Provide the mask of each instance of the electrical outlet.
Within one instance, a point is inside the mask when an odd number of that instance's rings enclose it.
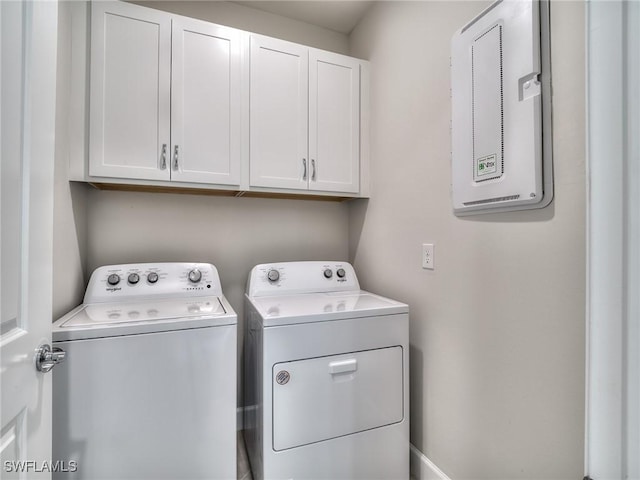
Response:
[[[434,244],[422,244],[422,267],[425,269],[429,269],[434,270]]]

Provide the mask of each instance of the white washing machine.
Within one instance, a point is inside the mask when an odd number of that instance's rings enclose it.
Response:
[[[291,262],[258,265],[250,272],[245,299],[247,326],[245,338],[245,439],[254,479],[409,479],[409,396],[408,305],[360,290],[355,271],[350,264],[342,262]]]
[[[104,266],[93,271],[82,305],[53,324],[53,345],[66,351],[66,359],[53,370],[53,459],[77,464],[77,472],[58,473],[58,478],[71,479],[236,479],[236,338],[237,316],[223,295],[217,270],[213,265],[201,263],[158,263]]]

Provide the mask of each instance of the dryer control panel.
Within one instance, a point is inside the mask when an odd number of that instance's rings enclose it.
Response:
[[[191,263],[173,262],[171,263],[150,263],[111,265],[97,268],[92,274],[84,298],[84,303],[99,303],[103,302],[135,300],[143,298],[155,298],[160,296],[165,298],[180,297],[221,296],[222,292],[218,273],[216,267],[207,263]]]
[[[326,261],[309,261],[307,262],[287,262],[257,265],[252,270],[249,277],[246,294],[252,297],[260,296],[308,293],[350,291],[361,290],[353,266],[346,262]]]

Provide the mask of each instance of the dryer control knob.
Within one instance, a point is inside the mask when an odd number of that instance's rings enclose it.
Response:
[[[346,274],[345,270],[343,268],[339,268],[336,272],[336,273],[339,278],[344,278]]]
[[[137,284],[139,281],[139,275],[136,273],[131,273],[128,277],[128,282],[133,285]]]
[[[188,276],[189,280],[193,283],[197,283],[201,280],[202,276],[201,272],[197,269],[194,269],[189,272]]]
[[[332,270],[327,268],[328,269],[325,269],[323,273],[324,273],[324,277],[328,279],[332,278],[333,274],[333,272]]]
[[[275,269],[272,269],[268,271],[267,276],[268,280],[273,283],[274,282],[278,281],[280,276],[279,271]]]
[[[157,273],[153,272],[151,272],[147,274],[147,280],[150,284],[154,284],[158,281],[159,277]]]
[[[115,274],[111,274],[110,276],[109,274],[107,281],[109,285],[113,286],[117,285],[120,281],[120,279],[119,275]]]

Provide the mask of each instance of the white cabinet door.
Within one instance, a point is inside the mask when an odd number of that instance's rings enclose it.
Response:
[[[187,18],[174,18],[172,28],[172,78],[171,95],[172,101],[171,124],[171,179],[175,181],[236,185],[240,184],[240,167],[241,57],[241,31]]]
[[[310,53],[309,66],[309,124],[310,190],[357,193],[359,189],[360,127],[360,62],[356,59],[333,53],[312,49]]]
[[[90,144],[89,175],[140,179],[169,180],[170,104],[171,34],[171,17],[166,13],[126,3],[116,2],[92,2]]]
[[[310,169],[307,140],[308,102],[308,48],[300,45],[255,35],[251,39],[250,62],[250,182],[251,186],[297,189],[307,189]]]

